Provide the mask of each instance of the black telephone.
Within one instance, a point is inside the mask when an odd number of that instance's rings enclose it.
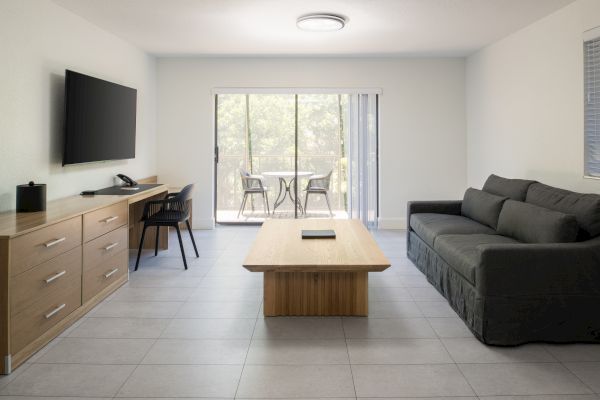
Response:
[[[138,183],[129,177],[123,174],[117,174],[117,177],[121,179],[126,184],[123,186],[133,187],[138,185]]]

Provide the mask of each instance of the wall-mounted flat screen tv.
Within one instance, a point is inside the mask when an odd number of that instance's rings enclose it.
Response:
[[[72,71],[67,70],[65,80],[65,131],[63,161],[63,165],[101,161],[127,159],[135,158],[136,112],[137,90],[114,83]]]

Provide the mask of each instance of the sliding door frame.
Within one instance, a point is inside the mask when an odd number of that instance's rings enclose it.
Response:
[[[289,95],[293,94],[295,98],[295,130],[294,169],[295,173],[294,182],[294,197],[298,200],[298,187],[297,183],[298,163],[298,95],[303,94],[347,94],[351,95],[364,94],[376,94],[376,112],[376,181],[376,193],[377,197],[376,206],[376,218],[379,219],[380,203],[380,121],[380,98],[383,93],[382,88],[370,87],[358,87],[354,88],[344,87],[330,87],[326,88],[322,87],[216,87],[211,90],[211,96],[213,104],[213,147],[214,151],[213,172],[213,197],[213,216],[215,224],[232,225],[262,225],[262,222],[219,222],[217,219],[217,195],[219,153],[218,142],[218,96],[221,94],[285,94]],[[298,219],[298,206],[295,202],[294,213],[294,217]]]

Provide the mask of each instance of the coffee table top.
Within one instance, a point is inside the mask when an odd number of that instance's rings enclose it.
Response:
[[[382,271],[389,267],[390,263],[362,223],[358,220],[308,219],[283,219],[279,220],[269,220],[264,222],[243,264],[246,269],[253,272],[311,272],[344,271],[352,272],[367,271]],[[336,239],[301,239],[301,233],[302,229],[333,229],[336,234]]]

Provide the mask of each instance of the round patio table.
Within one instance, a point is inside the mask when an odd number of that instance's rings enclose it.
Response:
[[[293,171],[271,171],[262,173],[263,176],[277,177],[279,180],[279,192],[273,207],[273,213],[284,201],[289,194],[290,201],[297,206],[301,213],[305,213],[299,199],[295,198],[292,190],[291,189],[293,183],[295,183],[296,176],[300,177],[304,177],[313,175],[313,172],[305,171],[298,171],[297,174]]]

